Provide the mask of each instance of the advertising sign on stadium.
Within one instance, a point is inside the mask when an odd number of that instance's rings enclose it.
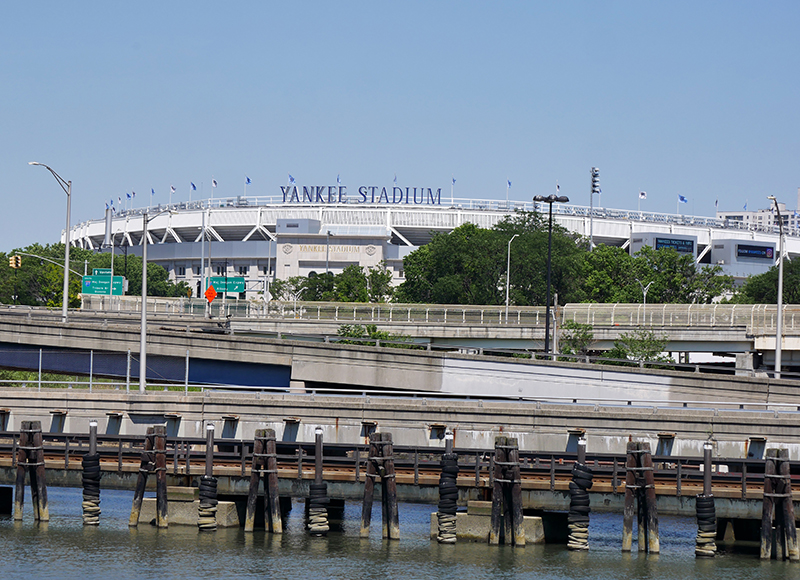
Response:
[[[774,248],[770,246],[761,246],[737,244],[737,257],[742,258],[748,258],[767,259],[772,260],[774,257]]]
[[[690,240],[671,238],[666,238],[658,237],[655,241],[655,250],[666,248],[672,249],[680,253],[694,253],[694,241]]]

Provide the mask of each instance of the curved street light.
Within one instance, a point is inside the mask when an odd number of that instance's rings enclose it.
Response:
[[[505,321],[507,325],[508,320],[509,298],[510,269],[510,252],[511,244],[514,240],[520,234],[514,234],[511,238],[508,243],[507,264],[506,288],[505,305]]]
[[[66,324],[68,315],[68,305],[69,297],[68,293],[69,279],[70,230],[71,194],[71,181],[66,181],[51,168],[45,164],[33,161],[28,163],[29,165],[42,166],[51,173],[67,195],[65,242],[65,258],[62,301],[62,322]]]
[[[543,202],[549,205],[548,251],[547,262],[547,273],[546,310],[546,322],[544,348],[545,354],[549,353],[550,304],[551,286],[551,257],[552,235],[552,207],[553,203],[568,203],[570,199],[566,196],[557,196],[553,194],[545,197],[538,195],[533,197],[533,202]]]
[[[646,300],[648,291],[650,286],[652,285],[653,281],[648,282],[645,286],[637,277],[636,280],[640,286],[642,290],[643,296],[643,313],[645,320],[646,324]]]
[[[146,391],[146,342],[147,310],[146,306],[147,292],[147,239],[148,233],[147,226],[149,222],[164,213],[174,214],[174,212],[168,209],[157,213],[148,218],[148,211],[145,209],[142,214],[143,219],[142,256],[142,273],[141,294],[142,298],[141,317],[140,346],[139,390],[143,393]]]
[[[783,306],[782,302],[783,284],[783,224],[779,206],[775,196],[767,196],[773,202],[778,219],[779,229],[779,264],[778,283],[777,306],[776,336],[775,359],[774,376],[779,379],[781,377],[782,335],[782,329],[783,315],[782,310]]]

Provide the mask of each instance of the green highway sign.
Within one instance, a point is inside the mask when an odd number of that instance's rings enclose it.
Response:
[[[109,287],[111,279],[110,275],[93,275],[91,276],[84,276],[82,280],[82,288],[81,292],[85,294],[104,295],[109,295]],[[113,276],[113,295],[120,296],[123,294],[124,276]]]
[[[93,271],[93,276],[99,276],[103,275],[110,276],[112,273],[110,268],[94,268]]]
[[[219,293],[227,292],[228,293],[236,293],[245,291],[245,281],[244,277],[210,277],[210,285]]]

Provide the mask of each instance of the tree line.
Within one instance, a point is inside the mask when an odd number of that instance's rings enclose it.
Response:
[[[19,248],[7,253],[0,252],[0,303],[57,307],[62,305],[64,244],[41,245],[33,244],[23,248]],[[112,268],[112,255],[79,248],[70,248],[70,269],[80,275],[70,274],[68,290],[68,306],[75,308],[80,306],[81,276],[84,272],[91,275],[94,268]],[[175,283],[169,280],[167,271],[160,265],[147,263],[148,296],[188,296],[191,288],[184,282]],[[136,256],[115,254],[113,264],[114,274],[128,278],[128,295],[141,295],[142,269],[142,259]],[[21,267],[16,270],[9,265],[9,257],[21,255]]]
[[[537,212],[518,212],[488,229],[467,223],[447,233],[435,233],[430,242],[404,257],[404,281],[396,288],[392,286],[392,272],[383,264],[368,269],[352,264],[338,274],[327,272],[306,277],[298,276],[271,283],[270,296],[277,300],[504,305],[507,290],[510,304],[521,306],[545,305],[548,238],[548,217]],[[674,250],[645,247],[632,256],[623,248],[601,245],[590,251],[587,239],[553,223],[552,239],[551,286],[560,304],[583,302],[612,303],[641,303],[647,290],[647,303],[709,303],[714,299],[739,303],[776,303],[778,267],[746,280],[742,286],[735,289],[732,278],[723,274],[720,266],[696,264],[692,255],[680,254]],[[0,302],[25,304],[40,306],[61,306],[64,244],[33,245],[0,255]],[[163,267],[148,262],[148,296],[187,296],[191,292],[186,282],[172,283]],[[129,278],[128,295],[141,294],[141,257],[116,255],[114,259],[114,273]],[[111,267],[111,255],[73,247],[71,251],[71,269],[80,271]],[[800,260],[784,262],[784,303],[800,303]],[[70,277],[69,306],[79,307],[80,276]],[[15,270],[9,266],[8,257],[20,252],[41,258],[23,256],[21,269]],[[509,243],[511,239],[509,270],[507,265]]]

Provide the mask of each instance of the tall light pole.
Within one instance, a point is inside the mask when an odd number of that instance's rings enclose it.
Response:
[[[511,244],[515,238],[519,236],[519,234],[514,234],[508,243],[507,264],[506,288],[505,307],[505,317],[506,325],[508,320],[509,298],[510,269],[510,250]]]
[[[546,197],[537,195],[533,199],[534,202],[543,202],[549,205],[548,249],[547,264],[547,274],[546,283],[547,287],[546,294],[546,321],[544,349],[545,353],[549,353],[550,306],[551,284],[551,260],[552,238],[552,206],[554,202],[563,203],[568,203],[570,199],[566,196],[557,196],[552,194]]]
[[[643,296],[643,314],[646,322],[646,299],[649,288],[652,285],[653,281],[650,281],[647,285],[643,285],[642,282],[636,279],[640,286],[642,290]]]
[[[590,216],[589,251],[593,251],[593,203],[594,195],[596,194],[600,195],[601,191],[599,177],[599,169],[596,167],[591,167],[591,183],[590,206]]]
[[[141,317],[140,346],[139,390],[143,394],[146,390],[146,345],[147,307],[146,303],[147,295],[147,228],[149,221],[164,213],[174,213],[169,210],[161,211],[148,219],[148,212],[145,208],[142,215],[143,216],[142,259],[142,275],[141,294],[142,298]]]
[[[63,286],[62,303],[62,322],[66,324],[68,315],[68,306],[69,296],[68,292],[69,286],[69,265],[70,243],[70,224],[71,202],[71,181],[66,181],[51,168],[44,164],[37,162],[29,162],[29,165],[35,165],[44,167],[51,173],[67,195],[65,242],[65,257]]]
[[[775,196],[767,196],[773,203],[777,214],[779,226],[779,265],[777,299],[776,345],[775,350],[775,361],[774,374],[775,378],[781,378],[781,373],[782,321],[783,317],[782,309],[783,277],[783,224],[779,206]]]
[[[329,273],[329,238],[331,234],[330,230],[327,230],[326,233],[326,280]]]

